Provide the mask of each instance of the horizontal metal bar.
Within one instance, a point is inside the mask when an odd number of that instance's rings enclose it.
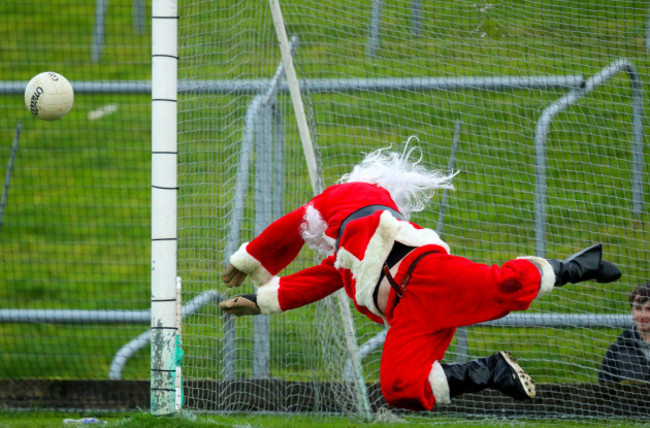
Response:
[[[543,89],[560,88],[573,89],[583,86],[585,82],[584,75],[541,75],[539,76],[494,76],[385,78],[365,79],[309,79],[301,81],[303,88],[312,93],[363,91],[396,91],[477,89],[485,90],[524,89]],[[178,80],[178,92],[197,92],[215,94],[256,94],[265,93],[271,86],[271,79],[237,79],[235,80]],[[151,94],[151,81],[73,81],[71,83],[76,93],[95,93]],[[5,95],[23,94],[27,83],[20,81],[0,81],[0,94]],[[285,81],[278,84],[279,92],[288,92],[288,86]]]
[[[61,310],[53,309],[0,309],[0,323],[42,323],[65,324],[79,324],[86,323],[103,324],[126,323],[150,323],[150,310],[79,310],[65,309]]]
[[[150,310],[84,310],[28,309],[0,309],[0,323],[51,323],[62,324],[85,323],[103,324],[124,323],[150,323]],[[560,313],[517,313],[510,314],[504,318],[480,324],[477,326],[498,327],[542,327],[565,328],[626,328],[632,326],[632,317],[628,314],[582,314]],[[191,313],[208,302],[219,298],[216,292],[209,292],[201,295],[183,308],[183,315]]]
[[[631,314],[607,314],[603,313],[597,314],[548,313],[524,313],[514,312],[503,318],[496,320],[478,324],[478,326],[501,327],[541,327],[564,328],[630,328],[633,324]]]
[[[538,328],[609,328],[622,329],[629,328],[634,324],[630,314],[608,314],[604,313],[594,314],[550,313],[535,313],[513,312],[503,318],[471,326],[472,327],[515,327]],[[359,347],[359,358],[362,359],[383,345],[385,341],[388,328],[378,333]],[[344,379],[352,380],[352,360],[348,359],[344,369]]]
[[[86,310],[64,309],[0,309],[0,323],[41,323],[64,324],[114,324],[118,323],[131,324],[150,324],[150,310]],[[220,294],[214,290],[209,290],[197,296],[183,306],[182,312],[184,317],[193,313],[210,302],[221,299]]]
[[[142,333],[121,347],[114,357],[109,370],[109,378],[113,380],[121,379],[123,369],[129,359],[138,351],[149,344],[151,340],[151,330],[147,330]],[[182,308],[182,317],[184,318],[192,314],[211,302],[224,300],[223,298],[216,290],[208,290],[194,298]]]

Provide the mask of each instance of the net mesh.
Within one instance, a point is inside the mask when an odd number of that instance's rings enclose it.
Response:
[[[445,358],[449,362],[481,357],[503,349],[511,350],[538,383],[545,407],[520,405],[493,394],[457,398],[447,412],[471,415],[558,415],[564,417],[606,417],[617,413],[621,399],[608,390],[594,411],[582,403],[602,391],[596,378],[605,352],[621,331],[632,326],[627,294],[648,278],[647,196],[639,186],[647,185],[642,124],[639,114],[643,101],[638,86],[647,74],[646,38],[647,3],[630,1],[560,1],[544,2],[472,2],[367,1],[281,2],[313,138],[320,153],[325,185],[332,184],[370,151],[388,145],[400,150],[408,136],[418,136],[426,165],[435,169],[459,169],[454,192],[438,194],[430,208],[413,219],[438,231],[455,253],[483,263],[500,263],[523,254],[563,258],[592,242],[603,242],[606,254],[621,266],[625,276],[618,282],[605,286],[591,282],[561,289],[535,303],[520,321],[460,328]],[[277,217],[305,202],[312,194],[268,4],[243,1],[223,5],[197,1],[181,5],[181,78],[203,80],[202,88],[185,94],[180,104],[181,190],[180,269],[193,294],[216,287],[222,299],[234,293],[219,287],[219,272],[230,253]],[[226,319],[214,308],[186,320],[189,378],[217,380],[218,395],[200,388],[188,391],[196,408],[236,410],[281,404],[288,410],[328,411],[329,397],[319,386],[332,383],[346,391],[337,402],[345,412],[364,412],[336,301],[330,297],[321,303],[269,318],[265,327],[247,319]],[[384,328],[353,313],[356,336],[372,412],[385,407],[377,388]],[[287,272],[298,270],[315,262],[315,255],[306,249]],[[633,389],[626,397],[640,398],[643,394]],[[252,292],[248,282],[240,292]],[[550,316],[545,323],[533,316]],[[632,409],[623,414],[638,417]]]
[[[123,345],[147,329],[150,292],[150,257],[151,97],[145,89],[131,91],[114,84],[145,82],[150,79],[150,7],[146,3],[123,0],[83,4],[69,0],[4,2],[0,8],[3,18],[0,40],[0,167],[3,197],[0,218],[0,307],[1,328],[0,380],[23,382],[27,387],[7,386],[2,408],[15,405],[35,407],[57,394],[38,395],[37,381],[50,380],[72,381],[108,379],[112,360]],[[32,118],[22,96],[30,78],[44,71],[59,72],[71,82],[76,95],[72,110],[60,121],[46,122]],[[150,359],[146,351],[136,352],[121,372],[122,379],[147,379]],[[19,390],[28,394],[21,403],[12,399]],[[84,399],[66,405],[83,406]],[[123,319],[135,315],[136,321]]]
[[[648,281],[648,150],[643,129],[648,67],[648,4],[641,1],[454,1],[281,1],[312,137],[318,150],[324,184],[332,184],[370,151],[388,145],[399,150],[410,135],[418,136],[427,167],[460,170],[453,193],[438,192],[429,208],[412,220],[437,230],[455,253],[483,263],[500,263],[523,254],[563,258],[593,242],[603,242],[606,254],[625,272],[622,280],[605,286],[591,282],[555,290],[518,318],[458,329],[445,361],[463,361],[506,349],[512,352],[540,385],[539,399],[522,405],[493,392],[458,397],[450,406],[422,414],[399,415],[430,424],[438,415],[647,419],[647,383],[598,384],[598,375],[604,355],[620,333],[633,325],[627,298],[633,287]],[[150,291],[151,97],[146,85],[151,75],[150,0],[117,0],[80,3],[70,0],[26,0],[0,5],[6,23],[0,26],[1,112],[0,177],[4,177],[0,243],[1,338],[0,379],[11,393],[17,380],[27,384],[25,401],[3,401],[7,407],[56,407],[51,381],[134,380],[148,386],[150,359],[146,337]],[[378,387],[383,328],[351,310],[357,349],[348,347],[346,322],[336,297],[269,319],[225,319],[214,303],[235,293],[220,286],[220,273],[229,255],[272,221],[307,200],[312,192],[268,4],[262,1],[179,1],[179,147],[178,266],[187,307],[183,335],[186,406],[201,411],[260,411],[344,413],[383,417],[386,407]],[[48,123],[31,119],[22,99],[25,85],[34,74],[50,70],[61,73],[73,83],[76,105],[62,121]],[[73,395],[69,389],[65,406],[83,406],[102,382]],[[306,249],[284,274],[316,264],[320,256]],[[134,407],[129,390],[110,386],[112,395]],[[359,386],[353,353],[360,355],[365,389]],[[87,405],[107,407],[107,395]],[[247,282],[239,292],[254,290]]]

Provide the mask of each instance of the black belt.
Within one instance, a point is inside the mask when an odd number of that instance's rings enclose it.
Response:
[[[394,217],[401,220],[406,219],[396,210],[388,206],[382,205],[369,205],[357,210],[353,212],[345,218],[339,227],[339,229],[335,246],[335,251],[338,251],[341,238],[343,234],[345,228],[348,223],[353,220],[368,216],[378,211],[387,211],[391,213]]]

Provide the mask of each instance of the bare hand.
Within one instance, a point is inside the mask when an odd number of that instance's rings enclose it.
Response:
[[[250,300],[243,296],[239,296],[234,298],[223,301],[219,303],[219,306],[223,311],[235,316],[252,315],[259,315],[261,312],[259,308],[256,303]]]
[[[222,279],[226,286],[229,288],[239,287],[243,282],[246,278],[247,274],[237,269],[237,268],[230,264],[224,271],[222,274]]]

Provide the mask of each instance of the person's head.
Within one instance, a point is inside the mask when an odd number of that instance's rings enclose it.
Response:
[[[650,340],[650,282],[641,285],[634,289],[629,295],[629,299],[634,322],[636,327],[643,339],[647,341]]]

